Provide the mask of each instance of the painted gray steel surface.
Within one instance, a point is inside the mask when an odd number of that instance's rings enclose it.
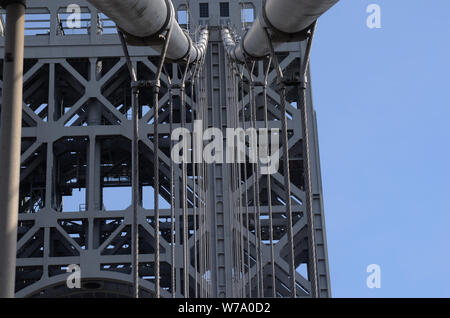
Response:
[[[82,34],[71,34],[70,30],[60,29],[57,14],[74,1],[68,0],[55,1],[29,0],[27,14],[49,14],[50,26],[40,35],[27,36],[25,42],[25,57],[20,199],[16,289],[16,297],[38,297],[78,295],[93,296],[132,296],[131,255],[131,206],[124,210],[104,211],[102,188],[131,186],[131,120],[127,114],[130,107],[130,81],[117,34],[107,34],[106,22],[99,20],[96,9],[83,0],[78,2],[91,21]],[[317,261],[320,297],[331,297],[329,277],[316,120],[310,90],[308,86],[308,112],[310,128],[311,176],[315,225],[317,260],[308,260],[307,222],[300,202],[304,202],[300,114],[295,105],[297,94],[295,89],[288,90],[289,140],[294,221],[295,258],[298,265]],[[210,296],[236,297],[238,279],[233,268],[232,217],[235,197],[241,195],[234,186],[230,164],[208,165],[207,189],[197,188],[198,194],[207,201],[212,224],[206,234],[210,237],[211,272],[204,276],[210,281],[201,286],[210,286]],[[240,29],[240,7],[237,1],[230,2],[230,17],[219,17],[219,1],[209,1],[209,18],[199,18],[198,1],[191,1],[192,29],[197,25],[209,25],[210,39],[203,76],[207,85],[205,93],[209,103],[207,125],[224,129],[231,123],[229,104],[231,100],[229,69],[218,26],[225,25]],[[289,297],[286,226],[284,220],[283,170],[271,177],[274,220],[277,294],[282,297]],[[141,240],[140,262],[141,297],[153,296],[153,256],[151,244],[154,239],[153,210],[140,208]],[[143,186],[152,186],[153,146],[151,138],[153,131],[151,107],[144,107],[140,125],[141,153],[140,179]],[[170,297],[171,256],[170,251],[170,209],[161,209],[161,297]],[[131,47],[130,52],[140,78],[150,78],[156,70],[158,53],[148,47]],[[285,74],[298,72],[305,43],[288,43],[277,48]],[[268,212],[266,186],[263,178],[260,185],[263,264],[264,272],[269,272],[270,248],[267,244],[268,222],[266,216]],[[168,143],[160,137],[160,194],[170,203],[169,170],[170,160]],[[269,127],[280,127],[275,71],[269,73]],[[79,263],[84,287],[80,290],[67,290],[65,266]],[[63,212],[62,195],[71,195],[80,188],[86,189],[86,199],[77,211]],[[177,239],[175,260],[177,297],[183,297],[182,274],[183,247],[180,234]],[[180,191],[181,169],[175,166],[176,183],[175,206],[178,234],[182,231]],[[297,273],[297,296],[309,297],[310,283],[306,276]],[[257,126],[264,127],[261,97],[262,87],[255,87],[257,106]],[[161,108],[159,130],[161,135],[170,133],[166,107]],[[169,99],[167,78],[163,76],[160,97],[161,105],[167,105]],[[264,61],[257,62],[256,81],[263,81]],[[151,106],[151,92],[144,92],[140,104]],[[249,174],[247,185],[250,198],[254,190],[253,175]],[[264,283],[266,296],[270,296],[270,278],[266,274]],[[174,83],[179,82],[177,66],[170,66]],[[251,254],[255,259],[254,234],[250,230]],[[175,104],[175,127],[180,127],[179,110]],[[257,265],[253,262],[249,272],[255,282]],[[196,272],[191,259],[190,277],[192,283]],[[260,1],[249,1],[256,11],[260,10]],[[188,244],[193,252],[194,236],[190,233]],[[189,94],[186,100],[189,107],[196,107]],[[0,41],[0,56],[3,55],[4,37]],[[177,10],[185,1],[173,1]],[[243,239],[247,242],[247,230],[242,228]],[[248,91],[244,97],[244,105],[249,103]],[[194,229],[192,216],[189,220],[189,228]],[[188,187],[193,188],[192,180],[188,178]],[[189,204],[189,214],[193,214],[193,207]],[[255,209],[250,202],[250,214]],[[195,286],[191,283],[191,296]]]

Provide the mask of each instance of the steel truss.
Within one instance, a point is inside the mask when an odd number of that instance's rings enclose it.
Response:
[[[113,187],[132,187],[132,101],[131,80],[118,36],[108,29],[108,20],[84,1],[79,1],[86,23],[80,34],[71,34],[64,26],[62,10],[74,1],[62,0],[51,4],[42,0],[28,0],[27,13],[48,16],[48,34],[26,36],[19,223],[17,252],[16,297],[84,296],[89,297],[133,296],[132,255],[132,235],[133,215],[132,204],[124,210],[106,210],[102,190]],[[279,170],[268,178],[250,164],[176,165],[170,161],[170,131],[184,125],[192,130],[192,119],[202,119],[205,127],[265,127],[281,129],[282,112],[276,71],[267,59],[256,62],[251,73],[228,60],[220,38],[220,25],[240,26],[239,3],[230,2],[231,18],[221,18],[213,14],[208,19],[199,18],[198,1],[190,1],[191,29],[200,23],[209,26],[211,37],[204,65],[197,73],[190,69],[186,89],[182,90],[184,68],[174,64],[165,64],[159,91],[158,149],[159,195],[174,208],[159,208],[160,289],[161,297],[273,297],[288,297],[292,294],[289,275],[290,260],[283,157]],[[311,94],[311,87],[308,83],[305,99],[309,138],[311,201],[314,223],[314,254],[310,253],[310,225],[305,208],[306,204],[302,115],[298,106],[302,97],[297,86],[286,86],[286,100],[294,256],[296,297],[330,297],[330,289],[316,120]],[[154,185],[154,90],[142,90],[139,99],[139,187],[142,197],[143,189]],[[141,297],[155,297],[155,210],[137,206],[139,240],[139,284]],[[286,78],[294,78],[300,71],[306,47],[306,41],[281,45],[275,55]],[[130,58],[138,78],[154,78],[158,68],[159,55],[147,47],[130,47]],[[83,285],[80,290],[68,290],[66,266],[80,264]],[[76,211],[65,211],[62,198],[85,188],[85,200]],[[312,288],[313,262],[317,271],[317,295]],[[247,1],[245,5],[260,9],[260,1]],[[220,1],[209,1],[211,13]],[[181,8],[185,1],[173,1],[176,8]],[[198,84],[191,88],[189,82]]]

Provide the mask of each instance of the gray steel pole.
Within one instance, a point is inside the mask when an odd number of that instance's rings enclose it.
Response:
[[[139,189],[139,87],[133,87],[132,92],[132,125],[133,129],[132,142],[132,206],[133,213],[132,234],[132,265],[134,293],[134,298],[139,298],[139,204],[140,200]]]
[[[14,298],[17,233],[20,176],[21,134],[22,110],[24,36],[25,1],[0,1],[1,6],[6,7],[6,26],[4,70],[3,96],[1,113],[0,148],[0,246],[0,298]]]

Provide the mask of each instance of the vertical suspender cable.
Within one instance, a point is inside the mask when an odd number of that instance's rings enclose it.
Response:
[[[200,246],[199,261],[201,278],[200,283],[200,298],[206,298],[205,290],[206,286],[205,281],[205,266],[205,243],[206,229],[204,221],[205,209],[205,192],[204,181],[203,160],[201,157],[199,166],[199,170],[201,174],[200,184],[202,197],[202,203],[200,206],[200,215],[199,220],[201,227],[201,234],[199,248]],[[201,61],[200,66],[196,75],[197,79],[197,85],[196,94],[199,111],[200,118],[202,121],[202,131],[204,126],[202,94],[201,92],[202,86],[202,82],[199,75],[203,73],[203,61]],[[203,143],[202,146],[203,149]]]
[[[255,91],[253,89],[253,125],[256,132],[255,148],[256,158],[255,156],[256,161],[254,166],[255,170],[254,174],[255,174],[256,201],[257,213],[257,221],[256,225],[257,227],[255,231],[257,234],[258,247],[257,245],[258,252],[258,256],[259,260],[257,270],[259,270],[260,284],[260,297],[264,297],[264,278],[263,267],[262,244],[261,221],[261,215],[260,192],[260,169],[258,151],[258,140],[257,117],[257,112]]]
[[[182,202],[183,224],[183,265],[184,297],[187,298],[189,297],[189,281],[188,258],[188,223],[187,206],[186,173],[186,164],[185,160],[187,151],[185,143],[183,148],[182,175]],[[181,93],[181,127],[185,129],[186,121],[186,112],[184,103],[183,90]]]
[[[253,206],[254,237],[255,255],[256,278],[257,296],[259,298],[261,297],[260,292],[259,254],[258,247],[258,241],[257,220],[257,216],[256,191],[257,193],[256,185],[256,181],[255,166],[254,161],[257,156],[254,146],[255,141],[250,139],[249,144],[251,150],[252,151],[248,154],[254,158],[249,157],[251,165],[253,180],[253,198],[252,202]],[[250,128],[254,128],[253,113],[253,104],[255,101],[254,90],[253,73],[255,65],[254,61],[251,68],[247,68],[249,76],[249,100],[250,122]],[[254,155],[250,155],[251,152]]]
[[[199,199],[199,231],[200,235],[199,240],[199,255],[198,257],[199,261],[198,263],[200,275],[200,290],[199,295],[202,299],[204,296],[204,269],[203,262],[204,250],[203,246],[204,236],[204,228],[203,219],[204,207],[203,209],[204,201],[204,189],[202,184],[203,182],[203,173],[201,167],[201,161],[198,166],[199,176],[199,191],[200,195]],[[202,106],[200,94],[200,88],[201,84],[199,78],[202,66],[200,61],[200,65],[197,71],[194,75],[196,79],[195,92],[196,104],[197,104],[199,119],[203,121]],[[202,160],[200,157],[199,160]]]
[[[251,265],[251,255],[250,232],[250,224],[249,220],[250,216],[249,214],[248,195],[248,180],[247,163],[246,154],[244,157],[244,177],[245,181],[244,183],[245,191],[244,196],[245,204],[246,220],[246,224],[247,232],[246,230],[247,242],[247,276],[249,296],[251,299],[252,295],[252,288]],[[241,86],[241,90],[242,126],[245,132],[246,128],[245,108],[244,93],[244,84],[243,67],[240,74]],[[246,142],[244,138],[244,143]]]
[[[204,284],[203,295],[205,298],[209,297],[208,256],[209,258],[209,234],[209,228],[207,227],[208,209],[208,193],[206,176],[207,176],[206,164],[202,159],[202,171],[203,175],[202,186],[205,192],[205,199],[202,220],[203,225],[205,230],[203,242],[203,258],[202,262],[203,270],[203,276]],[[204,131],[208,125],[205,121],[207,117],[207,111],[205,103],[205,94],[204,96],[205,84],[204,70],[202,66],[202,71],[199,80],[199,96],[202,110],[203,126]],[[204,61],[206,57],[205,55]]]
[[[175,298],[176,296],[176,277],[175,254],[175,195],[174,172],[173,160],[170,160],[170,195],[171,217],[171,261],[172,265],[171,270],[171,277],[172,297]],[[170,131],[173,132],[173,92],[171,83],[169,78],[169,86],[170,84],[169,93],[169,123]],[[173,145],[172,138],[170,141],[170,150],[172,153]]]
[[[202,179],[202,186],[204,193],[204,201],[202,215],[202,222],[204,231],[202,241],[202,266],[203,270],[202,275],[203,287],[202,289],[203,297],[207,297],[207,290],[208,286],[207,277],[207,236],[208,230],[206,224],[207,202],[207,198],[208,192],[206,187],[206,183],[205,179],[206,175],[205,164],[203,159],[201,163]],[[204,130],[206,125],[205,120],[205,111],[203,95],[203,65],[202,69],[199,75],[199,95],[203,124],[203,128]]]
[[[206,162],[203,161],[203,171],[204,175],[203,186],[206,192],[205,197],[204,222],[206,231],[205,242],[205,273],[206,283],[205,296],[210,298],[212,289],[211,280],[211,270],[210,266],[211,264],[210,260],[211,256],[210,249],[210,237],[211,225],[209,224],[210,218],[210,208],[209,187],[208,188],[209,177],[208,168]],[[204,123],[204,129],[208,128],[209,115],[209,111],[207,101],[206,89],[207,85],[205,74],[205,69],[203,69],[202,76],[202,87],[201,92],[202,100],[202,104]],[[205,55],[204,60],[207,59]]]
[[[284,164],[283,171],[284,175],[286,207],[287,219],[287,225],[289,253],[289,260],[288,264],[289,268],[291,298],[296,298],[296,276],[294,243],[293,232],[292,207],[291,200],[290,174],[289,159],[289,146],[287,122],[286,109],[286,86],[284,82],[284,76],[280,65],[274,50],[272,42],[269,40],[272,58],[278,77],[278,82],[280,89],[280,101],[282,121],[282,137]]]
[[[165,39],[160,61],[153,85],[154,120],[154,205],[155,239],[155,263],[156,267],[155,276],[155,290],[156,298],[160,298],[160,239],[159,208],[159,136],[158,132],[159,116],[159,100],[160,78],[167,54],[168,46],[171,36],[173,28],[171,24],[168,30]]]
[[[242,260],[241,256],[242,244],[241,238],[242,228],[240,225],[240,217],[242,210],[241,198],[240,193],[240,164],[238,159],[235,155],[234,162],[234,194],[237,210],[235,221],[236,225],[236,237],[237,247],[236,251],[237,255],[237,268],[238,286],[237,284],[238,292],[238,296],[243,297],[242,289],[243,285],[243,281],[241,276],[242,272]],[[238,117],[238,94],[236,89],[237,83],[236,81],[234,65],[231,64],[232,62],[230,61],[230,65],[232,74],[232,85],[233,93],[232,91],[233,101],[233,126],[236,130],[239,126]],[[239,154],[240,149],[236,149],[236,153]]]
[[[205,194],[203,212],[203,218],[202,222],[205,230],[203,242],[203,251],[204,255],[203,262],[203,267],[204,271],[203,276],[205,282],[204,289],[204,297],[208,297],[208,290],[209,286],[208,277],[208,263],[207,261],[209,253],[208,240],[210,230],[207,226],[208,202],[208,198],[207,175],[206,164],[202,159],[202,171],[203,175],[202,186],[204,188]],[[203,129],[206,129],[207,125],[205,121],[207,118],[207,111],[205,103],[204,88],[205,83],[204,74],[204,70],[202,66],[200,82],[200,96],[202,112],[203,125]]]
[[[175,194],[174,173],[174,169],[173,162],[174,161],[170,160],[170,192],[171,228],[171,286],[172,298],[176,298],[176,277],[175,254]],[[173,130],[173,90],[172,81],[169,74],[164,67],[164,70],[168,80],[169,90],[169,129],[171,133]],[[169,141],[170,145],[170,153],[172,153],[173,146],[173,142],[171,137]]]
[[[201,162],[202,180],[203,195],[204,195],[202,222],[204,227],[203,242],[204,247],[202,251],[204,255],[203,264],[203,280],[205,281],[204,288],[204,297],[208,297],[207,290],[208,286],[207,267],[208,246],[209,228],[207,228],[206,217],[208,210],[208,196],[207,179],[207,175],[206,164],[202,158]],[[201,107],[201,114],[202,118],[203,132],[207,127],[208,112],[207,114],[207,105],[205,100],[204,91],[205,80],[204,73],[204,66],[206,59],[206,54],[202,56],[201,65],[201,70],[199,73],[199,96]]]
[[[139,89],[136,72],[133,67],[126,43],[122,32],[118,29],[118,33],[126,60],[132,83],[132,116],[133,120],[132,152],[132,208],[133,212],[132,223],[132,260],[133,292],[135,298],[139,298],[139,272],[138,267],[139,257],[138,252],[139,248],[138,225],[138,212],[139,192],[138,185],[139,187],[139,171],[138,164],[139,166],[138,147],[138,127]]]
[[[182,179],[183,215],[183,233],[184,237],[183,241],[184,251],[184,294],[185,298],[189,298],[189,277],[190,279],[189,271],[190,267],[189,254],[189,226],[187,200],[187,162],[188,154],[187,143],[185,143],[185,147],[183,147],[182,175]],[[186,124],[186,106],[185,85],[186,77],[189,67],[189,57],[183,73],[181,88],[181,116],[182,128],[185,128]]]
[[[214,297],[213,291],[212,276],[212,259],[213,255],[211,252],[212,245],[210,232],[207,237],[207,266],[208,288],[208,297]],[[204,83],[203,89],[205,117],[207,121],[207,124],[205,124],[205,130],[209,125],[209,110],[207,88],[208,82],[206,78],[205,73],[203,73],[203,85]],[[212,229],[212,216],[210,212],[211,210],[211,205],[215,203],[210,201],[210,197],[208,195],[207,198],[206,221],[206,225],[208,229]],[[209,185],[209,171],[207,165],[205,161],[204,166],[206,178],[205,179],[205,186]]]
[[[232,246],[232,258],[233,256],[232,265],[232,297],[236,299],[236,286],[237,282],[236,271],[237,267],[236,242],[235,212],[234,189],[233,179],[229,184],[229,191],[230,195],[227,197],[229,198],[230,212],[229,222],[230,226],[230,234],[232,238],[231,242]],[[233,113],[233,100],[231,91],[232,89],[232,81],[230,73],[230,62],[228,59],[227,64],[228,68],[226,85],[227,89],[227,94],[228,114]],[[235,174],[233,160],[230,164],[231,168],[231,175]],[[227,118],[229,125],[233,126],[232,118],[229,114]],[[226,162],[228,163],[228,159]],[[226,155],[229,156],[229,154]]]
[[[230,228],[229,232],[231,239],[231,252],[232,256],[231,265],[231,294],[234,299],[235,297],[235,282],[236,284],[235,271],[236,260],[235,249],[235,242],[233,221],[234,213],[234,209],[232,197],[233,197],[232,192],[233,188],[232,181],[228,184],[229,188],[225,190],[230,194],[227,196],[228,200],[230,214],[228,219]],[[228,68],[228,72],[226,72],[226,84],[225,82],[226,90],[226,104],[229,106],[232,104],[230,94],[230,87],[231,85],[230,80],[229,67],[229,63],[230,62],[226,61]],[[228,113],[233,111],[229,107]],[[223,162],[228,163],[228,159]],[[229,120],[229,116],[227,116],[227,120]],[[232,167],[231,172],[232,174]]]
[[[205,175],[203,161],[203,152],[202,152],[199,165],[199,171],[201,176],[199,184],[201,191],[202,199],[200,207],[200,213],[199,222],[201,226],[200,249],[199,261],[201,277],[200,296],[202,298],[206,297],[205,290],[206,286],[205,282],[206,282],[205,274],[206,270],[205,259],[206,259],[205,246],[205,242],[207,231],[205,222],[206,204],[206,192],[204,178],[205,180]],[[201,88],[202,90],[202,83],[200,79],[200,75],[203,71],[203,60],[202,60],[198,71],[196,76],[197,78],[197,86],[196,93],[197,101],[199,109],[199,115],[202,122],[202,132],[204,128],[204,112]],[[202,141],[202,150],[203,148],[203,139]]]
[[[309,227],[309,241],[309,250],[311,285],[311,293],[313,297],[319,297],[318,279],[315,236],[314,218],[311,177],[310,151],[309,144],[310,146],[308,115],[306,98],[307,78],[307,74],[309,66],[310,56],[312,44],[317,23],[317,20],[312,26],[303,61],[300,75],[299,96],[299,108],[301,112],[303,135],[303,158],[306,199],[306,209]]]
[[[243,158],[241,158],[240,149],[237,149],[239,156],[237,162],[237,181],[238,185],[237,189],[239,204],[239,220],[238,218],[239,226],[239,235],[240,257],[240,269],[241,293],[241,297],[245,297],[245,280],[244,257],[244,247],[243,228],[244,230],[243,221],[243,211],[241,185],[242,176],[241,175],[241,162]],[[235,106],[235,117],[236,127],[240,127],[239,114],[239,77],[238,69],[233,61],[234,77],[234,96],[236,97]]]
[[[260,251],[260,239],[259,222],[260,218],[259,201],[259,181],[258,174],[259,176],[258,167],[257,144],[257,140],[253,140],[251,140],[250,147],[252,155],[254,161],[251,161],[252,170],[253,178],[253,206],[254,226],[255,246],[256,264],[257,290],[257,297],[261,298],[262,275],[260,269],[261,256]],[[257,139],[256,124],[256,114],[254,85],[253,74],[256,62],[253,62],[251,68],[247,66],[247,70],[249,74],[250,104],[249,103],[250,113],[250,118],[251,128],[253,128],[255,132],[256,136],[253,136]]]
[[[269,213],[269,237],[270,243],[271,257],[270,255],[271,263],[272,297],[275,298],[276,296],[276,287],[275,264],[274,248],[273,235],[273,217],[272,200],[271,181],[271,177],[270,173],[266,175],[267,185],[267,194]],[[268,116],[268,102],[267,93],[268,77],[272,60],[269,56],[267,68],[265,74],[263,89],[264,107],[264,115],[265,127],[267,131],[269,131]],[[271,149],[267,148],[268,154],[270,154],[270,150]]]
[[[119,35],[126,59],[132,82],[133,137],[132,148],[132,170],[133,214],[132,237],[132,263],[134,294],[135,298],[139,298],[139,268],[138,253],[139,249],[138,245],[139,241],[138,216],[139,192],[139,133],[138,129],[139,113],[139,88],[140,84],[137,80],[137,76],[132,64],[124,37],[122,32],[119,30]],[[158,97],[160,86],[160,78],[164,64],[172,31],[171,25],[167,31],[161,55],[161,59],[155,76],[155,80],[152,82],[153,90],[154,120],[154,203],[155,241],[155,297],[160,298],[160,270],[159,261],[160,257],[159,240],[159,204],[158,200],[159,196],[159,155],[158,151],[159,147],[158,130],[159,99]]]
[[[207,297],[212,297],[213,293],[212,288],[213,288],[212,281],[212,263],[211,242],[211,238],[210,233],[206,237],[207,273],[207,280],[208,284],[207,293]],[[208,123],[205,126],[205,130],[209,125],[209,115],[208,96],[206,92],[207,88],[207,83],[205,73],[203,73],[203,101],[204,105],[205,117]],[[212,204],[208,195],[207,196],[207,204],[205,216],[205,222],[208,229],[212,229],[212,218],[210,212],[211,211],[210,206]],[[206,188],[209,182],[209,177],[208,168],[206,162],[204,163],[205,179],[205,186]]]
[[[240,206],[238,192],[238,173],[237,152],[240,150],[235,147],[234,156],[232,163],[233,179],[232,181],[233,185],[232,197],[233,199],[233,217],[235,249],[235,254],[236,264],[235,268],[236,286],[236,297],[240,297],[242,280],[240,277],[240,261],[241,263],[240,254],[240,234],[239,221]],[[236,86],[234,73],[234,69],[231,61],[229,59],[230,85],[230,98],[231,105],[230,119],[232,123],[233,128],[236,129],[237,127],[236,115],[237,111]]]
[[[241,288],[242,284],[241,273],[241,265],[240,250],[241,246],[240,237],[241,229],[239,226],[239,215],[241,211],[240,206],[240,202],[239,197],[240,193],[238,192],[240,179],[238,177],[238,163],[237,156],[239,149],[235,147],[236,151],[233,160],[233,173],[234,177],[233,179],[234,187],[233,192],[234,196],[235,204],[237,211],[235,218],[236,238],[237,269],[237,293],[239,298],[241,295]],[[234,68],[231,61],[229,61],[229,66],[231,73],[232,102],[232,112],[231,112],[233,123],[233,128],[236,129],[237,127],[237,123],[236,116],[238,109],[237,110],[236,86]]]
[[[245,291],[246,287],[245,280],[245,253],[244,242],[245,244],[244,235],[244,217],[243,213],[244,208],[242,202],[242,159],[245,163],[245,152],[242,157],[244,158],[239,158],[238,172],[239,172],[238,176],[239,186],[238,190],[239,196],[239,206],[240,228],[239,226],[241,237],[240,236],[241,244],[241,268],[242,278],[241,276],[242,284],[242,297],[246,297],[246,293]],[[237,126],[241,127],[240,119],[239,112],[240,114],[239,107],[240,109],[239,99],[243,100],[244,96],[240,88],[239,74],[239,70],[236,65],[236,94],[237,98],[236,105],[236,118]],[[244,137],[245,140],[245,134]]]
[[[197,238],[197,189],[196,185],[197,181],[196,172],[196,159],[197,159],[195,155],[197,150],[196,147],[196,137],[194,133],[192,133],[192,169],[193,191],[193,211],[194,249],[194,267],[195,271],[194,282],[194,292],[195,298],[198,298],[198,273]],[[198,64],[196,63],[193,71],[191,74],[191,83],[190,88],[191,94],[192,124],[193,128],[197,115],[197,109],[198,105],[194,101],[194,94],[195,74],[197,70]],[[194,128],[191,129],[194,131]]]
[[[186,141],[183,140],[184,145],[183,149],[182,164],[181,162],[182,170],[182,183],[181,187],[182,193],[181,195],[182,199],[181,205],[182,203],[183,227],[183,282],[184,280],[183,289],[184,297],[188,299],[188,262],[187,258],[188,248],[188,238],[187,228],[188,224],[187,219],[187,214],[186,176],[186,161],[185,163],[186,158],[187,146]],[[186,113],[184,101],[184,90],[182,87],[181,96],[180,110],[181,112],[181,127],[185,129],[186,123]]]

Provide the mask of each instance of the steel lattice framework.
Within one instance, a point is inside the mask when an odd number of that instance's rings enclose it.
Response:
[[[19,228],[17,252],[16,297],[84,296],[89,297],[132,296],[131,255],[131,207],[117,211],[105,209],[102,190],[113,187],[131,187],[131,145],[132,129],[130,117],[131,99],[130,78],[119,39],[111,22],[85,1],[64,0],[56,1],[28,0],[24,82]],[[171,208],[160,209],[161,297],[172,297],[171,268],[175,268],[175,296],[185,297],[183,258],[184,244],[189,244],[189,296],[216,297],[271,296],[271,248],[269,242],[269,207],[273,214],[272,230],[274,242],[276,292],[278,297],[289,297],[289,256],[286,219],[286,201],[283,166],[267,180],[267,176],[255,174],[249,165],[212,164],[202,166],[203,175],[187,180],[188,220],[182,220],[182,166],[174,166],[175,189],[171,192],[169,104],[173,100],[173,128],[181,126],[180,95],[181,69],[175,64],[166,64],[160,93],[159,134],[160,195],[169,203],[174,198],[176,237],[174,264],[171,253]],[[192,118],[203,119],[205,127],[225,128],[239,126],[242,118],[247,127],[251,125],[252,87],[255,97],[256,127],[264,127],[264,86],[251,83],[248,71],[243,73],[243,82],[238,78],[224,50],[220,35],[220,26],[227,25],[237,30],[241,27],[241,9],[259,11],[262,1],[229,2],[229,17],[220,17],[220,0],[190,1],[190,26],[193,31],[198,24],[208,25],[211,34],[206,60],[194,94],[186,90],[187,127],[192,127]],[[298,107],[298,89],[289,86],[286,95],[288,119],[291,189],[297,296],[311,298],[311,272],[307,270],[314,261],[317,267],[318,297],[331,297],[329,277],[316,119],[309,84],[307,90],[307,111],[310,135],[309,144],[316,259],[311,259],[308,231],[309,223],[305,211],[305,193],[301,117]],[[153,210],[139,207],[139,272],[142,297],[154,297],[154,260],[155,222]],[[140,188],[153,186],[153,122],[152,91],[142,90],[140,98],[142,109],[140,120]],[[286,76],[293,76],[299,72],[306,42],[283,44],[277,51],[277,57]],[[130,47],[131,58],[140,78],[152,78],[157,68],[159,54],[147,47]],[[276,83],[277,73],[271,66],[268,76],[267,97],[267,115],[270,127],[281,128],[280,94]],[[81,4],[83,21],[79,30],[68,30],[66,8],[74,2]],[[66,286],[68,264],[80,264],[83,282],[82,289],[70,290]],[[76,189],[85,189],[85,201],[77,211],[65,211],[62,197],[71,195]],[[263,83],[268,60],[256,62],[253,74],[253,83]],[[196,209],[207,218],[206,227],[199,228],[199,219],[194,218],[194,201]],[[199,2],[209,3],[209,16],[200,15]],[[179,234],[186,223],[189,229],[187,243]],[[176,9],[185,10],[186,1],[173,1]],[[260,218],[256,221],[257,202],[260,207]],[[3,37],[0,41],[0,56],[3,56]],[[193,165],[187,165],[188,174],[192,174]],[[248,207],[247,214],[237,211],[244,211],[245,201]],[[196,259],[205,261],[197,268]],[[264,294],[258,294],[259,283]]]

